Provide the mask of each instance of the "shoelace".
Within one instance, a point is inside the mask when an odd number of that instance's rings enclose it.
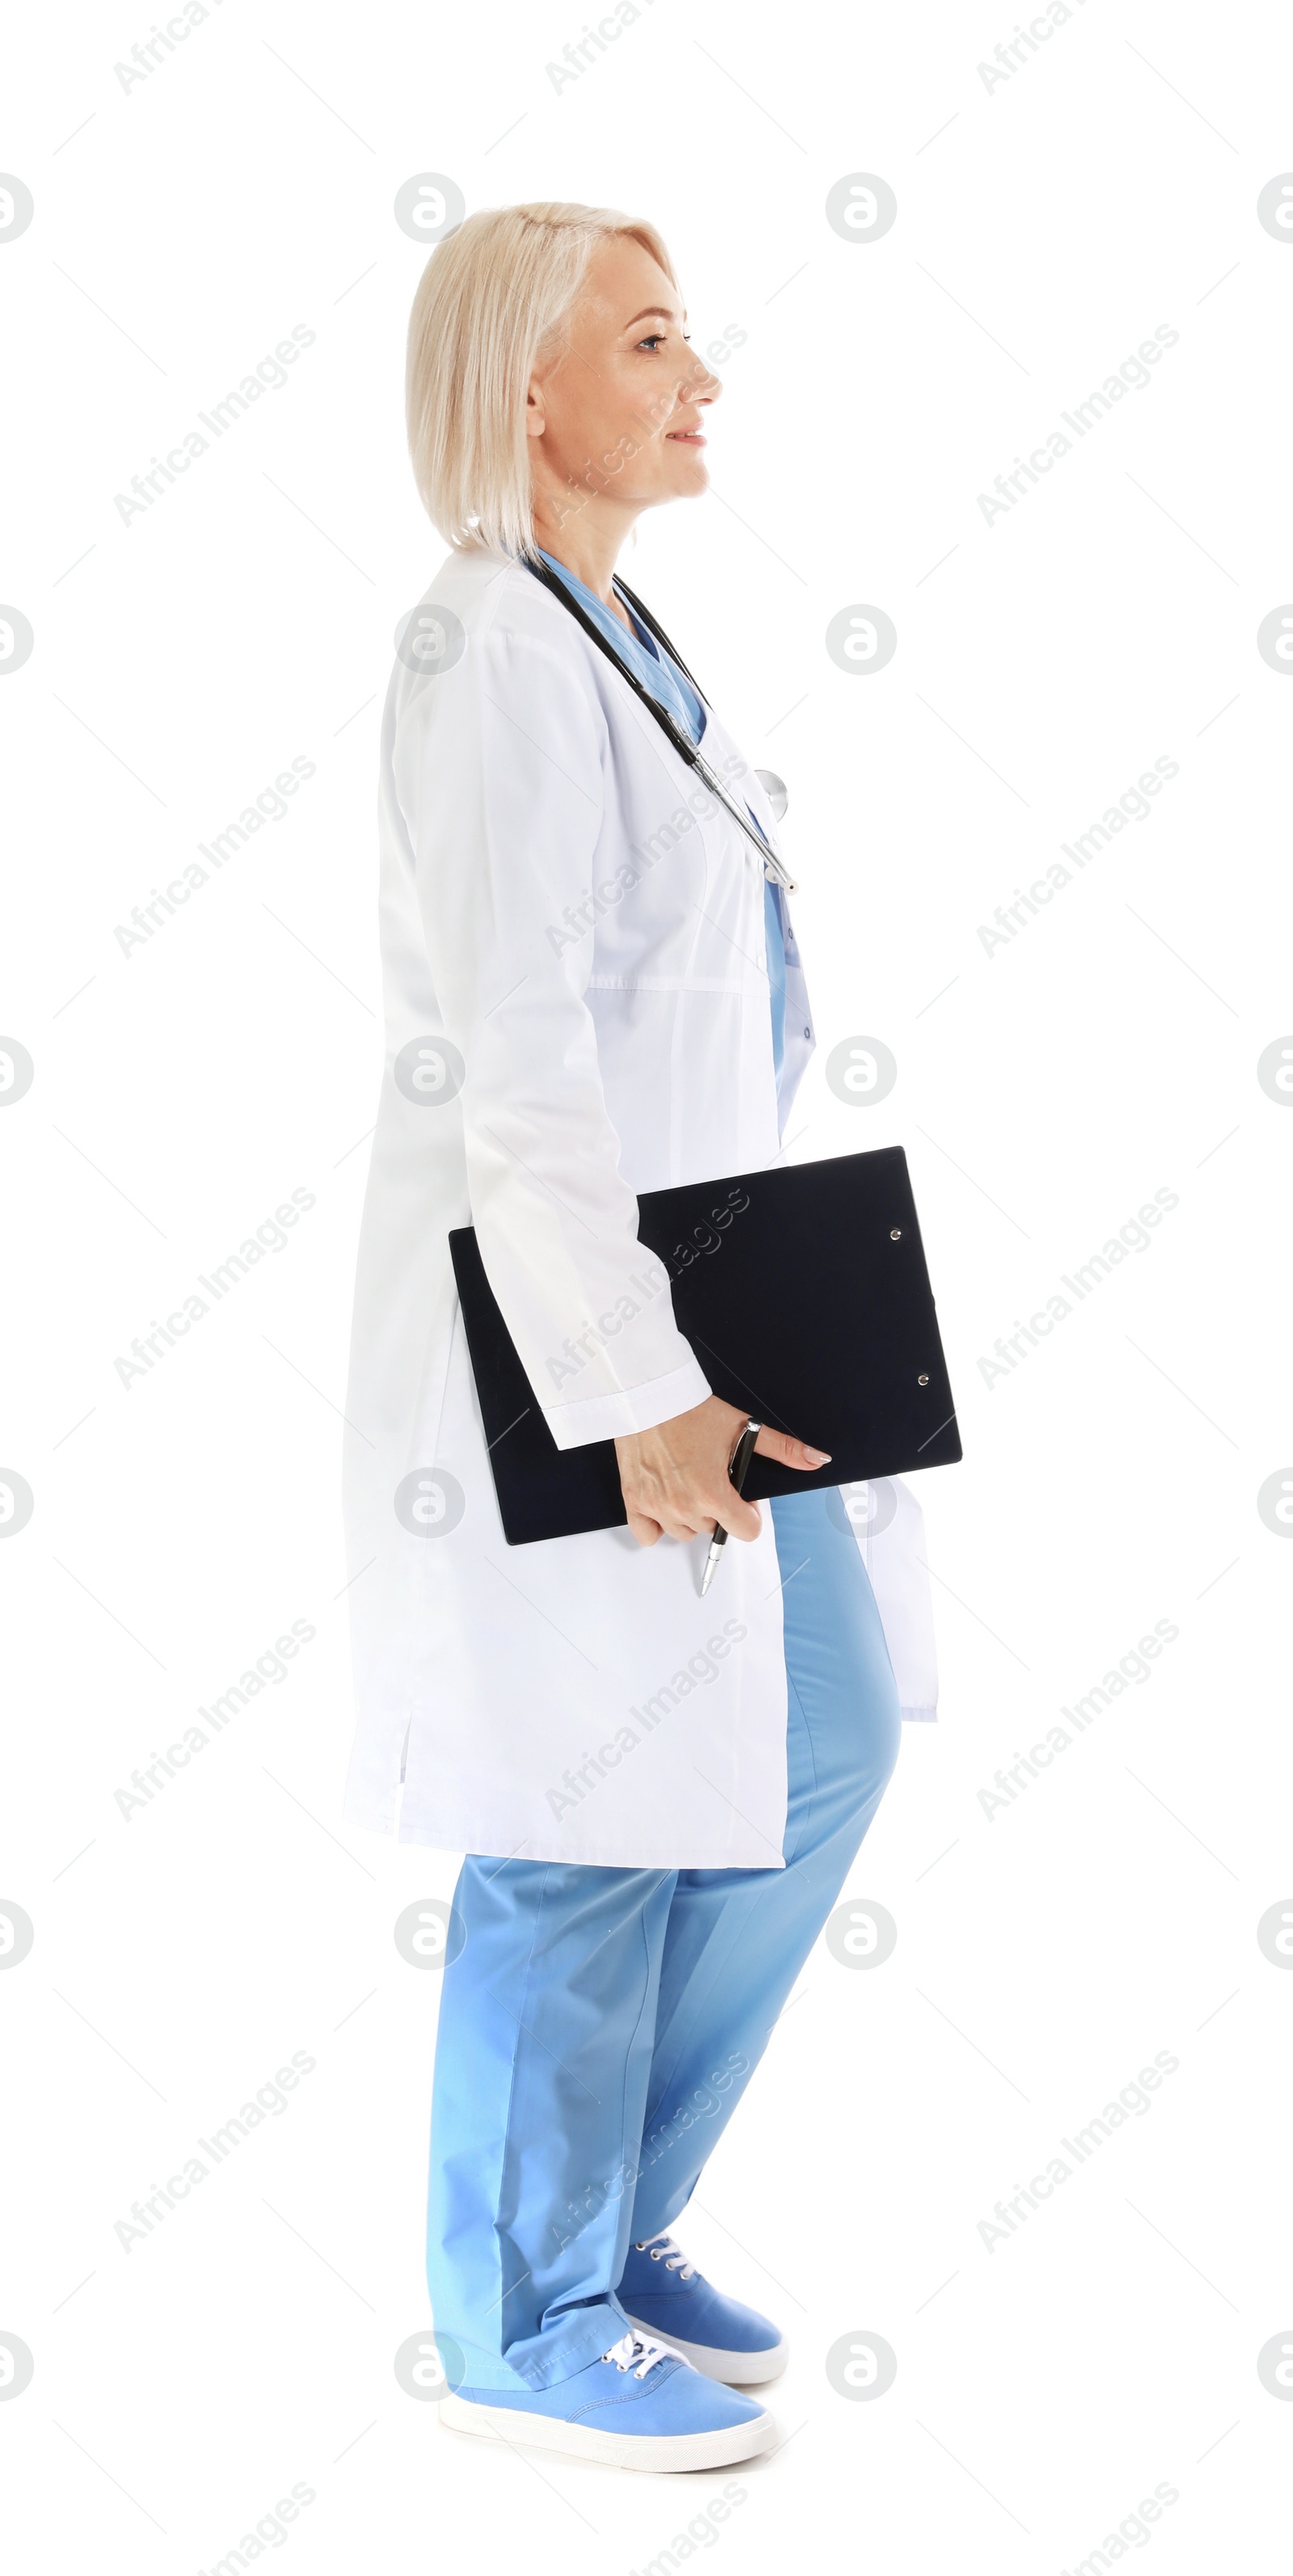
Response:
[[[634,2377],[642,2381],[657,2363],[666,2358],[682,2358],[668,2344],[632,2329],[600,2357],[604,2362],[613,2362],[620,2371],[632,2369]]]
[[[666,2231],[661,2231],[655,2237],[635,2242],[635,2250],[648,2251],[653,2261],[666,2259],[666,2268],[672,2271],[678,2271],[682,2280],[687,2281],[695,2275],[697,2267],[685,2257],[682,2251]]]

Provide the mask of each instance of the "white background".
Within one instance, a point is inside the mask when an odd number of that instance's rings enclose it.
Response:
[[[1255,1926],[1293,1885],[1280,1591],[1289,1556],[1255,1497],[1293,1455],[1285,1364],[1288,1114],[1257,1082],[1258,1054],[1288,1030],[1287,685],[1256,651],[1258,621],[1293,594],[1287,491],[1292,247],[1257,222],[1258,189],[1289,165],[1290,26],[1281,11],[1086,2],[991,90],[975,69],[1014,28],[1005,7],[754,8],[658,0],[560,91],[545,71],[584,24],[557,6],[311,8],[226,0],[128,91],[113,73],[151,23],[117,6],[26,13],[12,34],[3,161],[33,191],[35,221],[0,251],[11,395],[5,597],[31,620],[35,651],[0,687],[10,801],[1,1028],[31,1053],[35,1081],[0,1120],[8,1205],[5,1463],[34,1491],[31,1521],[0,1549],[9,1653],[0,1892],[33,1919],[34,1947],[0,1982],[9,2088],[3,2329],[33,2351],[34,2379],[0,2414],[15,2567],[209,2570],[299,2481],[316,2497],[273,2547],[297,2568],[643,2568],[724,2482],[631,2477],[455,2440],[395,2383],[391,2357],[427,2320],[421,2239],[437,1983],[394,1950],[399,1909],[452,1888],[457,1861],[339,1829],[351,1721],[337,1468],[352,1263],[381,1056],[374,890],[376,735],[395,628],[444,553],[417,505],[402,441],[403,329],[425,251],[394,223],[395,191],[421,171],[454,177],[468,206],[562,196],[650,214],[670,242],[701,347],[734,325],[705,501],[648,520],[624,563],[752,758],[787,778],[796,917],[822,1041],[794,1120],[796,1156],[902,1141],[910,1157],[966,1448],[962,1466],[918,1477],[943,1663],[941,1723],[907,1730],[899,1769],[849,1885],[897,1919],[894,1956],[857,1974],[820,1946],[686,2220],[687,2249],[787,2326],[795,2356],[772,2401],[787,2442],[692,2552],[756,2571],[847,2548],[887,2571],[1075,2569],[1162,2482],[1178,2501],[1092,2564],[1282,2567],[1276,2511],[1293,2412],[1258,2379],[1258,2351],[1293,2325],[1287,2225],[1291,1977],[1261,1953]],[[127,1390],[113,1363],[296,1187],[317,1201],[279,1251]],[[318,1632],[290,1669],[127,1823],[113,1795],[297,1618]],[[113,2227],[297,2050],[317,2061],[288,2103],[127,2254]],[[317,775],[177,916],[124,956],[113,932],[298,754]],[[1180,775],[1037,919],[989,956],[976,933],[1161,755]],[[129,525],[113,502],[299,322],[317,335],[288,377]],[[977,1794],[1162,1619],[1181,1632],[1153,1668],[991,1821]],[[976,500],[1163,323],[1179,341],[1038,486],[988,525]],[[1160,2051],[1180,2062],[1152,2099],[991,2252],[978,2226]],[[1180,1205],[1043,1343],[991,1384],[978,1363],[1161,1188]],[[886,670],[846,674],[825,653],[828,619],[858,601],[883,606],[900,639]],[[883,240],[843,241],[824,218],[827,190],[858,170],[889,181],[899,216]],[[850,1109],[825,1083],[833,1044],[878,1035],[900,1067],[883,1104]],[[854,2404],[829,2384],[826,2351],[871,2332],[898,2355],[889,2393]]]

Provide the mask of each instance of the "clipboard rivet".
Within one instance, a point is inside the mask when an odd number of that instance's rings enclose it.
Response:
[[[930,1381],[928,1375],[923,1373],[918,1376],[918,1385],[922,1387],[927,1387]]]
[[[890,1230],[890,1240],[897,1241],[901,1239],[901,1229],[895,1228]]]

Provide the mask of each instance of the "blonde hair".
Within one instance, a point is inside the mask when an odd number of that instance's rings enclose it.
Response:
[[[432,521],[454,549],[492,548],[519,555],[535,553],[526,399],[531,372],[560,353],[564,329],[594,250],[603,238],[626,234],[648,251],[676,287],[676,275],[662,239],[653,224],[606,209],[565,202],[540,202],[474,212],[433,251],[418,286],[410,316],[406,371],[406,412],[409,446],[418,491]]]

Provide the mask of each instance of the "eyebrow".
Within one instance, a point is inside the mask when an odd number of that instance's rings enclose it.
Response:
[[[646,318],[660,318],[668,322],[673,322],[679,318],[671,309],[651,306],[630,319],[623,328],[632,328],[637,321]],[[685,313],[680,318],[685,322],[687,317]]]

